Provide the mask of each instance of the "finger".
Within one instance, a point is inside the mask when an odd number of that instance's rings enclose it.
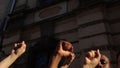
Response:
[[[74,59],[75,58],[75,54],[73,53],[69,53],[71,54],[67,57],[66,58],[65,63],[68,65],[70,65]]]
[[[91,53],[91,57],[95,58],[93,57],[95,57],[95,52],[97,51],[92,50]]]
[[[90,63],[90,59],[87,57],[85,57],[85,63],[88,64]]]
[[[22,41],[22,44],[25,44],[25,41]]]
[[[63,49],[62,45],[63,41],[60,41],[59,49]]]
[[[25,44],[25,42],[23,41],[21,43],[23,47]]]
[[[92,57],[92,52],[90,52],[92,51],[88,52],[87,56],[88,58]]]
[[[96,53],[98,55],[96,56],[99,60],[101,57],[101,55],[99,49],[98,49]]]
[[[69,58],[70,56],[72,61],[75,57],[75,54],[74,53],[70,53],[70,54]]]
[[[68,51],[73,52],[74,52],[74,50],[72,45],[71,43]]]
[[[74,60],[75,56],[75,54],[73,53],[71,53],[72,61]]]
[[[13,48],[11,52],[12,54],[16,52],[15,51]]]
[[[22,41],[22,45],[20,49],[24,52],[26,50],[26,46],[25,41]]]
[[[66,57],[70,55],[70,52],[68,51],[62,51],[64,52],[63,56]]]
[[[22,41],[22,45],[21,48],[26,48],[26,46],[25,41]]]
[[[15,42],[14,47],[17,47],[17,43],[16,44]]]
[[[17,42],[16,44],[15,42],[14,47],[14,48],[12,49],[17,50]]]

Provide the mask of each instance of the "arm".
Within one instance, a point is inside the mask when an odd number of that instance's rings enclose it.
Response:
[[[4,59],[4,60],[0,62],[0,68],[7,68],[11,65],[13,64],[11,63],[14,63],[16,59],[22,55],[25,51],[26,49],[26,45],[24,41],[20,44],[22,44],[21,47],[16,50],[13,49],[10,55]],[[18,47],[16,43],[15,46],[16,47]]]
[[[58,68],[58,65],[62,57],[58,54],[56,56],[55,54],[52,58],[49,68]]]
[[[60,60],[62,60],[62,62],[60,62],[60,66],[59,64],[60,68],[68,68],[73,61],[75,57],[73,46],[70,42],[66,41],[63,41],[63,50],[68,51],[71,53],[69,55],[64,57]]]

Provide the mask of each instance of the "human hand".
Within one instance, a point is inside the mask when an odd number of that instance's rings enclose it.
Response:
[[[58,68],[59,66],[58,66],[63,57],[65,58],[65,62],[63,61],[65,64],[64,66],[62,62],[62,66],[61,64],[60,67],[61,67],[68,68],[70,63],[73,61],[74,57],[73,48],[72,44],[66,41],[60,41],[60,43],[57,47],[55,51],[54,55],[51,60],[49,68]],[[68,67],[66,67],[66,66],[67,66]]]
[[[65,64],[70,65],[70,63],[74,60],[75,56],[75,55],[76,54],[72,53],[67,57],[66,58],[66,59],[64,63]]]
[[[26,45],[24,41],[22,41],[22,42],[17,44],[15,43],[14,45],[14,49],[13,49],[11,54],[14,55],[16,55],[18,57],[22,55],[26,50]]]
[[[72,44],[66,41],[60,41],[60,43],[58,47],[57,48],[57,53],[62,57],[66,57],[70,55],[72,52],[73,54],[73,48]]]
[[[60,64],[60,68],[68,68],[70,64],[71,64],[75,57],[75,55],[73,51],[73,47],[71,43],[66,41],[60,41],[60,47],[57,48],[59,48],[58,51],[58,55],[59,53],[62,57]]]
[[[83,68],[95,68],[99,62],[101,57],[101,55],[98,49],[97,51],[91,50],[92,51],[88,52],[88,54],[85,58],[85,65],[84,63]]]

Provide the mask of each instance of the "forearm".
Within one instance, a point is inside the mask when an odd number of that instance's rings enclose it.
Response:
[[[53,56],[50,64],[49,68],[58,68],[58,65],[61,59],[61,56],[57,54],[58,55]]]
[[[13,64],[18,57],[18,56],[11,54],[9,56],[4,59],[4,60],[0,62],[0,68],[9,68],[9,66]]]

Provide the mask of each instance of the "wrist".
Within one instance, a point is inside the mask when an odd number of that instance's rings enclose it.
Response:
[[[59,63],[62,58],[61,55],[57,54],[54,56],[53,55],[52,62],[53,60],[56,64],[60,64]]]
[[[58,65],[62,57],[58,54],[55,55],[54,54],[51,60],[50,67],[48,68],[58,68]]]
[[[68,65],[64,65],[64,66],[59,67],[61,68],[68,68],[70,66]]]
[[[92,66],[88,64],[84,64],[83,67],[84,68],[94,68],[96,67],[92,67]]]
[[[20,56],[17,55],[12,53],[10,55],[11,58],[16,59]]]

